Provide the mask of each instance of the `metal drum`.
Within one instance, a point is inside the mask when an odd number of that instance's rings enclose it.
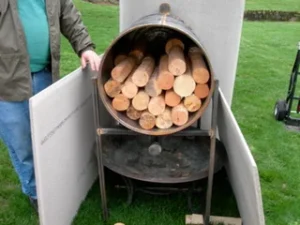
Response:
[[[159,13],[146,16],[137,21],[129,28],[116,37],[104,53],[101,64],[97,82],[99,94],[104,106],[114,119],[124,126],[136,132],[144,134],[157,136],[162,135],[166,135],[174,133],[184,129],[190,126],[200,118],[203,114],[208,106],[214,90],[214,73],[210,62],[204,49],[196,36],[190,28],[182,21],[178,18],[173,17],[169,12],[168,8],[161,8],[161,12]],[[201,108],[190,116],[188,122],[181,126],[173,126],[168,129],[162,129],[154,128],[151,130],[145,130],[140,127],[138,122],[130,119],[123,113],[117,111],[112,107],[111,100],[106,94],[104,88],[104,84],[110,77],[110,73],[114,66],[113,60],[116,55],[121,52],[129,52],[132,47],[137,43],[141,43],[147,47],[154,58],[158,58],[163,53],[166,42],[171,38],[180,38],[185,44],[185,50],[192,46],[197,46],[202,50],[204,59],[210,74],[210,79],[208,83],[210,90],[208,97],[202,102]]]

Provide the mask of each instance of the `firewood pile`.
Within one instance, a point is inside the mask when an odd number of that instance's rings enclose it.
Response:
[[[104,89],[106,93],[110,98],[112,107],[117,111],[122,112],[129,118],[138,122],[142,129],[150,130],[156,127],[160,129],[167,129],[173,126],[181,126],[187,123],[190,116],[201,108],[203,102],[210,92],[208,82],[210,78],[210,74],[203,57],[201,49],[197,47],[191,47],[187,50],[183,42],[179,39],[169,39],[166,44],[164,53],[157,59],[138,48],[134,48],[129,54],[118,54],[114,59],[114,67],[111,71],[111,76],[109,80],[104,83]]]

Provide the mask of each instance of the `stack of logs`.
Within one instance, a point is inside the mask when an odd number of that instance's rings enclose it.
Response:
[[[168,129],[174,125],[181,126],[188,122],[191,113],[194,113],[200,109],[203,101],[209,94],[209,89],[208,82],[211,77],[204,60],[201,49],[197,47],[190,47],[186,52],[184,44],[180,39],[169,39],[165,46],[165,54],[161,55],[156,64],[155,59],[150,55],[145,55],[141,49],[137,48],[133,49],[129,54],[120,54],[115,57],[114,62],[115,65],[111,72],[111,77],[104,85],[104,89],[106,93],[112,100],[112,107],[117,111],[126,113],[127,117],[138,122],[143,129],[149,130],[155,127],[162,129]]]

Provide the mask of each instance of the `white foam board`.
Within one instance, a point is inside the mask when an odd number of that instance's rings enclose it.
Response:
[[[243,221],[243,225],[265,225],[265,220],[263,211],[263,207],[258,169],[247,143],[229,106],[224,95],[220,88],[220,96],[218,114],[218,128],[220,139],[225,146],[227,151],[228,159],[226,169],[229,176],[230,182],[233,189],[241,217]]]
[[[149,1],[133,0],[120,0],[120,33],[130,27],[132,23],[144,16],[159,12],[159,6],[163,3],[169,3],[171,7],[171,13],[185,22],[194,32],[207,53],[209,59],[212,65],[216,78],[220,80],[220,85],[223,91],[225,97],[229,105],[231,105],[235,79],[238,57],[245,5],[245,0],[172,0],[153,0]],[[209,127],[210,116],[208,109],[203,116],[203,120],[201,125],[204,130]]]
[[[92,94],[92,83],[87,73],[83,73],[81,69],[77,69],[35,96],[30,99],[30,111],[35,168],[39,209],[40,224],[45,225],[67,225],[71,223],[87,193],[97,176],[97,167],[95,153],[95,129],[93,113]]]

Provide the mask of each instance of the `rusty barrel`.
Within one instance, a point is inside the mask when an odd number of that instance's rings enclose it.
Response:
[[[209,104],[214,90],[214,73],[210,62],[206,52],[199,40],[190,28],[181,20],[169,14],[153,14],[141,18],[117,36],[107,48],[103,55],[97,80],[98,90],[101,100],[103,104],[111,116],[121,124],[129,129],[142,134],[158,136],[161,135],[168,135],[184,129],[192,125],[202,116]],[[210,74],[210,78],[207,83],[209,87],[209,94],[203,101],[200,109],[190,115],[188,120],[183,126],[175,126],[165,129],[154,128],[149,130],[146,130],[140,127],[138,121],[129,119],[124,112],[116,111],[112,106],[112,99],[105,94],[104,84],[111,78],[111,72],[114,67],[114,57],[121,52],[130,52],[133,46],[139,43],[141,43],[146,46],[151,55],[157,58],[164,52],[166,42],[171,38],[177,38],[182,39],[186,46],[197,46],[202,50],[204,59],[208,70]]]

